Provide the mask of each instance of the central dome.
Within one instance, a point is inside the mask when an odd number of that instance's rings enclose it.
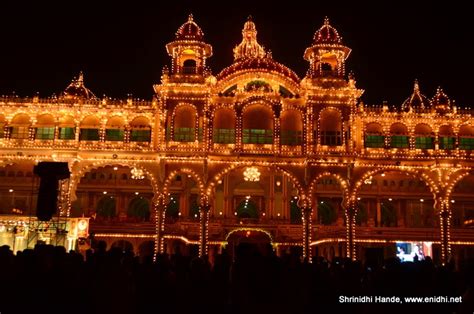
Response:
[[[253,58],[243,59],[222,70],[217,76],[217,79],[220,80],[225,78],[235,73],[242,72],[250,70],[260,70],[274,72],[289,78],[295,82],[299,82],[300,80],[296,73],[287,67],[280,63],[275,61],[270,57],[266,57],[262,58]]]
[[[245,22],[242,32],[242,42],[233,49],[234,55],[234,63],[224,69],[217,75],[217,79],[220,80],[239,72],[257,70],[272,72],[286,77],[295,82],[299,82],[300,80],[296,73],[280,63],[273,60],[270,52],[266,52],[264,48],[258,43],[256,26],[251,17]]]

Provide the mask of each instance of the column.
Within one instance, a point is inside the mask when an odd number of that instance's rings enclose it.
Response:
[[[311,242],[312,234],[311,214],[312,210],[310,206],[306,206],[302,208],[303,235],[303,257],[305,261],[311,263],[311,250],[310,246]]]
[[[345,210],[346,228],[346,256],[350,258],[351,260],[355,260],[356,258],[355,235],[355,213],[356,205],[354,201],[351,201],[348,208]]]
[[[381,223],[381,205],[380,198],[377,198],[376,201],[376,213],[377,223],[377,227],[381,227],[382,226]]]
[[[208,227],[209,217],[210,205],[206,204],[202,204],[204,205],[200,205],[199,209],[200,215],[200,229],[199,250],[199,257],[203,257],[208,254]]]
[[[155,239],[154,258],[156,260],[157,255],[163,253],[164,245],[164,217],[165,211],[164,200],[163,195],[162,197],[158,199],[154,199],[153,202],[156,216],[155,217],[155,227],[156,235]]]
[[[441,251],[441,261],[444,266],[448,263],[451,256],[450,233],[450,229],[451,215],[448,204],[448,200],[436,200],[436,207],[439,211],[440,219],[440,229],[441,235],[440,233]]]

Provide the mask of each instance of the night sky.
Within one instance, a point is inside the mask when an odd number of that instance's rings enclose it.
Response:
[[[392,105],[399,105],[411,93],[414,79],[418,79],[423,93],[431,98],[437,86],[441,85],[450,98],[462,107],[474,105],[473,76],[474,65],[472,45],[474,38],[473,18],[467,3],[448,1],[442,6],[433,2],[415,5],[398,1],[353,1],[350,6],[338,1],[290,1],[284,6],[275,1],[169,1],[175,4],[165,4],[158,1],[94,1],[62,1],[63,5],[41,1],[3,1],[0,5],[0,51],[0,94],[34,95],[38,91],[43,98],[61,92],[81,69],[85,74],[86,85],[98,96],[106,95],[115,98],[124,98],[128,93],[139,98],[152,99],[152,84],[159,82],[162,67],[170,61],[165,50],[165,44],[173,40],[175,32],[191,12],[205,33],[205,40],[213,46],[214,56],[209,60],[214,76],[232,62],[232,48],[241,41],[241,29],[248,15],[252,15],[257,26],[259,43],[272,50],[273,58],[291,68],[302,78],[309,64],[303,59],[303,52],[311,43],[314,32],[322,25],[326,15],[343,38],[343,43],[353,49],[346,68],[355,72],[358,86],[366,91],[361,100],[369,104],[380,104],[386,100]]]

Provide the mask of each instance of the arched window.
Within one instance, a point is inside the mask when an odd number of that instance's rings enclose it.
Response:
[[[321,200],[318,204],[318,220],[320,224],[325,225],[331,225],[335,223],[336,222],[337,214],[336,210],[333,208],[329,201],[325,200]]]
[[[455,138],[454,133],[451,126],[449,125],[444,125],[439,128],[438,134],[439,144],[439,149],[454,149],[455,147]]]
[[[297,202],[296,200],[291,200],[290,203],[290,222],[293,224],[297,224],[301,223],[302,219],[302,212],[300,207],[298,207]]]
[[[396,210],[392,204],[384,202],[385,203],[381,203],[381,222],[382,226],[387,227],[396,227],[397,225],[397,214]]]
[[[125,122],[123,118],[118,116],[113,116],[115,117],[112,117],[107,121],[105,133],[105,140],[108,141],[123,141],[124,139],[124,128]]]
[[[151,129],[149,120],[145,117],[137,117],[131,121],[130,124],[130,141],[133,142],[150,142],[151,140]]]
[[[273,114],[272,110],[265,106],[260,104],[256,104],[248,107],[243,114],[243,121],[242,140],[243,144],[273,144],[273,133],[274,127]]]
[[[37,117],[36,130],[35,135],[35,139],[40,140],[52,140],[54,139],[55,127],[55,121],[54,117],[50,114],[44,114]]]
[[[286,145],[293,146],[302,144],[303,128],[303,121],[301,113],[297,110],[285,110],[281,116],[281,129],[280,127],[281,132],[280,137],[282,145]]]
[[[183,74],[195,74],[197,73],[196,69],[197,69],[196,65],[197,65],[195,60],[193,59],[188,59],[184,61],[183,64],[182,71],[183,69]]]
[[[391,139],[390,143],[390,147],[393,148],[408,148],[409,146],[409,141],[408,130],[406,126],[404,124],[400,123],[395,123],[391,125],[390,130],[390,139]]]
[[[19,114],[15,115],[10,124],[10,138],[13,139],[28,139],[29,136],[30,118],[28,115],[24,114]]]
[[[430,126],[426,124],[419,124],[415,126],[415,148],[420,149],[433,149],[434,147],[434,139],[433,132]]]
[[[323,110],[320,114],[320,120],[319,118],[320,127],[320,140],[321,145],[334,146],[338,146],[342,145],[342,119],[341,114],[338,110],[331,108]]]
[[[74,140],[75,138],[75,122],[73,117],[71,116],[65,116],[60,119],[59,124],[59,139],[64,140]]]
[[[180,142],[192,142],[196,140],[195,131],[196,131],[197,113],[195,108],[189,105],[185,105],[177,108],[175,111],[173,119],[174,127],[174,136],[173,140]]]
[[[178,194],[171,195],[170,200],[170,201],[166,207],[166,217],[169,218],[175,219],[179,218],[180,206],[179,198],[179,194]]]
[[[258,206],[253,202],[255,201],[246,199],[246,200],[240,202],[236,210],[237,214],[237,217],[242,218],[258,218]]]
[[[136,218],[143,221],[149,221],[150,215],[150,203],[146,198],[142,197],[136,197],[130,201],[127,212],[127,216],[132,218]]]
[[[96,209],[97,216],[105,218],[109,218],[117,216],[116,215],[116,201],[114,197],[110,196],[105,196],[101,198],[97,204]]]
[[[198,195],[194,194],[191,194],[189,200],[189,217],[191,218],[195,218],[195,219],[199,218],[200,213],[199,212]]]
[[[235,115],[233,109],[224,108],[226,109],[219,109],[215,111],[213,123],[213,139],[214,143],[227,144],[231,144],[235,143]]]
[[[97,141],[100,139],[99,132],[100,126],[100,122],[98,118],[94,116],[89,116],[85,118],[84,118],[80,125],[80,132],[79,139],[82,141]]]
[[[459,132],[459,149],[466,150],[473,150],[474,148],[474,129],[472,126],[468,125],[464,125],[460,127]]]
[[[374,122],[367,124],[365,133],[364,146],[367,148],[384,148],[385,144],[385,138],[383,134],[383,130],[382,126],[378,123]]]

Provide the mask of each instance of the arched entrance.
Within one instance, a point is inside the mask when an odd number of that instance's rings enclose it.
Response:
[[[227,237],[228,248],[228,252],[234,259],[240,256],[249,254],[256,255],[266,256],[272,253],[272,239],[270,233],[264,230],[260,229],[242,228],[244,229],[238,229],[230,232]]]

